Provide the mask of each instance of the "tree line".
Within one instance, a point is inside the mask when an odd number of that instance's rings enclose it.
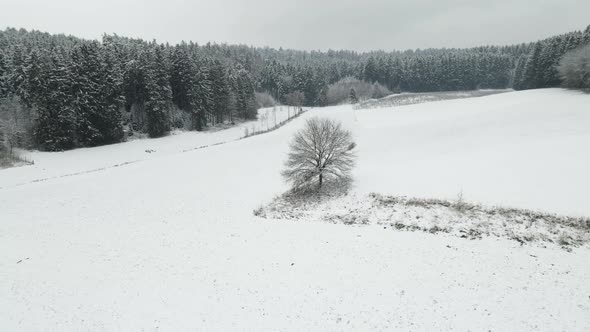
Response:
[[[280,102],[287,103],[294,100],[293,93],[302,92],[305,98],[301,102],[308,106],[327,105],[334,99],[327,95],[332,87],[339,88],[352,80],[359,80],[370,83],[376,83],[393,92],[424,92],[514,88],[518,90],[559,86],[565,78],[558,71],[561,59],[568,53],[590,43],[590,26],[584,30],[556,36],[536,42],[505,46],[484,46],[465,49],[430,49],[386,52],[380,51],[361,53],[349,51],[306,52],[302,51],[264,48],[258,50],[264,62],[256,72],[257,88],[268,92]],[[577,55],[578,63],[582,67],[581,55]]]
[[[506,88],[525,89],[558,86],[562,79],[557,68],[560,61],[568,53],[590,42],[590,27],[585,30],[557,36],[533,43],[505,46],[486,46],[464,49],[431,49],[387,52],[381,51],[362,53],[351,51],[303,51],[253,47],[242,45],[180,43],[176,45],[162,44],[107,34],[99,41],[10,28],[0,32],[0,119],[4,125],[2,131],[12,128],[11,139],[21,146],[52,150],[59,150],[118,142],[130,135],[145,133],[152,137],[163,136],[172,129],[201,130],[212,125],[256,118],[257,98],[267,92],[279,103],[298,106],[323,106],[346,99],[352,81],[370,84],[372,93],[453,91],[486,88]],[[569,66],[569,73],[577,68]]]
[[[114,36],[104,36],[101,42],[83,40],[72,37],[9,29],[0,33],[0,90],[3,110],[18,105],[21,114],[16,114],[8,120],[21,123],[20,127],[30,134],[29,145],[46,150],[63,150],[77,147],[102,145],[121,141],[124,136],[138,132],[157,137],[164,135],[173,128],[196,130],[221,122],[232,122],[236,119],[252,119],[256,117],[255,94],[255,80],[240,62],[228,56],[210,56],[197,45],[184,43],[173,46]]]
[[[533,43],[529,52],[520,56],[517,61],[513,87],[517,90],[556,87],[560,85],[565,78],[560,76],[559,69],[560,63],[565,55],[583,46],[590,44],[590,25],[583,31],[576,31],[552,37]],[[583,87],[574,85],[569,87]]]
[[[299,91],[305,94],[304,105],[309,106],[329,104],[330,100],[326,95],[331,86],[345,80],[357,79],[370,83],[378,83],[393,92],[417,92],[471,90],[481,88],[506,88],[511,86],[515,59],[529,51],[529,45],[522,44],[508,47],[484,47],[468,49],[437,49],[400,52],[375,52],[359,54],[352,52],[313,52],[309,53],[289,50],[265,50],[266,62],[258,76],[259,88],[269,92],[276,99],[284,103],[292,99],[292,93]]]

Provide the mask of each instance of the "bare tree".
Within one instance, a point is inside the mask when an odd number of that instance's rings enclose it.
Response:
[[[286,95],[285,100],[286,98],[286,103],[287,105],[296,106],[302,106],[305,100],[305,95],[303,92],[299,91],[294,91]]]
[[[0,98],[0,145],[9,152],[11,156],[13,153],[13,149],[19,147],[26,147],[32,138],[31,135],[32,128],[31,111],[23,106],[22,105],[17,97],[13,97],[9,98]]]
[[[353,151],[355,144],[349,131],[342,129],[340,122],[329,119],[312,118],[306,122],[305,127],[296,133],[290,145],[290,151],[288,155],[288,159],[285,164],[286,168],[282,173],[285,180],[291,183],[296,190],[313,188],[317,183],[318,190],[324,182],[331,179],[335,180],[348,179],[355,160],[355,155]]]
[[[374,98],[381,98],[391,94],[392,92],[384,86],[376,82],[372,84],[355,78],[348,77],[329,85],[326,95],[328,105],[334,105],[346,103],[351,101],[350,94],[352,89],[354,88],[356,100],[361,101]]]
[[[566,53],[560,61],[559,65],[557,68],[564,87],[571,88],[579,88],[586,89],[590,88],[590,45],[586,45],[586,46],[575,49]]]

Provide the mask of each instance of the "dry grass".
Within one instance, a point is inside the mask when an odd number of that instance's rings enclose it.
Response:
[[[475,90],[473,91],[460,91],[438,92],[416,93],[407,93],[395,94],[378,99],[371,99],[361,102],[353,107],[356,109],[369,109],[378,108],[393,107],[423,103],[437,101],[467,98],[478,97],[511,91],[509,90]]]
[[[15,150],[11,151],[6,151],[0,152],[0,169],[34,164],[35,162],[26,157],[21,155],[20,153]]]
[[[552,244],[569,250],[573,247],[590,246],[590,218],[564,216],[523,209],[500,207],[487,207],[466,202],[460,194],[455,201],[436,199],[412,198],[396,196],[388,196],[375,193],[359,196],[349,192],[350,184],[334,184],[319,192],[288,192],[274,199],[269,205],[256,209],[256,215],[263,218],[279,220],[284,219],[305,222],[324,222],[351,225],[378,225],[386,229],[405,231],[419,231],[434,234],[442,233],[467,239],[480,239],[484,237],[494,237],[505,238],[516,241],[522,245],[536,243],[541,246]]]

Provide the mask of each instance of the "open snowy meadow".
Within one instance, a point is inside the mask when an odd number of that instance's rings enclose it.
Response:
[[[424,232],[383,226],[392,215],[401,224],[416,211],[408,204],[401,213],[368,217],[369,223],[330,222],[315,213],[300,213],[306,219],[261,217],[254,214],[289,189],[280,175],[292,135],[314,116],[337,119],[354,135],[358,158],[349,195],[328,204],[327,212],[352,211],[362,216],[368,198],[388,195],[453,201],[458,198],[491,209],[498,206],[580,218],[590,218],[590,95],[561,89],[541,89],[394,107],[354,110],[350,105],[311,109],[274,131],[242,139],[245,133],[273,127],[275,114],[269,109],[259,111],[267,123],[256,121],[217,131],[176,133],[160,139],[147,139],[64,152],[33,152],[26,155],[36,163],[0,171],[0,330],[7,331],[277,331],[454,330],[491,331],[590,331],[590,246],[587,241],[588,228],[575,230],[580,242],[566,247],[551,241],[520,242],[503,235],[512,225],[489,224],[490,234],[475,238],[462,238],[455,227],[452,232]],[[453,227],[460,216],[443,210],[428,223]],[[278,123],[292,115],[280,107]]]

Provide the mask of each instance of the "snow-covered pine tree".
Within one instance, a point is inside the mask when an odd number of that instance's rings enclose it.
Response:
[[[29,100],[26,85],[27,76],[26,71],[27,63],[24,48],[22,45],[17,45],[12,48],[12,56],[7,58],[7,60],[6,86],[9,92],[17,95],[25,105],[30,106],[33,100]]]
[[[47,60],[40,50],[34,47],[31,51],[25,61],[24,70],[24,79],[20,88],[21,94],[21,98],[30,106],[42,103],[47,96],[45,94],[47,90],[46,87],[47,81],[46,81],[48,69],[47,66]]]
[[[4,54],[1,49],[0,52],[0,99],[6,97],[7,93],[8,93],[7,82],[7,65]]]
[[[43,82],[43,92],[37,92],[37,97],[34,105],[37,110],[37,116],[34,135],[38,145],[44,150],[55,151],[70,149],[75,146],[77,124],[76,119],[76,111],[72,106],[72,96],[71,92],[73,88],[72,75],[68,61],[61,52],[54,52],[50,54],[51,60],[49,64],[44,68],[44,72],[39,80]]]
[[[101,46],[97,41],[83,43],[74,48],[72,55],[72,80],[74,84],[73,106],[76,111],[77,125],[77,139],[79,144],[83,146],[93,146],[111,143],[119,141],[123,135],[119,109],[122,103],[121,82],[121,73],[114,56],[107,52],[102,53]]]
[[[529,55],[526,62],[523,74],[523,89],[532,89],[540,87],[539,76],[543,74],[539,72],[539,66],[540,58],[543,47],[543,42],[537,42],[534,47],[532,51]]]
[[[185,43],[176,46],[172,54],[171,74],[170,77],[173,100],[176,105],[181,109],[191,114],[191,125],[192,129],[200,131],[206,124],[205,112],[207,112],[211,103],[211,84],[208,77],[209,73],[205,61],[198,58],[196,54],[191,54],[191,49],[193,52],[197,49],[195,45],[190,46]]]
[[[378,81],[377,62],[373,56],[369,57],[369,58],[364,66],[363,75],[364,80],[371,83]]]
[[[222,123],[227,115],[227,112],[229,100],[229,87],[225,69],[222,63],[217,58],[213,63],[210,71],[211,87],[213,99],[212,107],[214,116],[214,121],[218,123]]]
[[[183,42],[182,44],[175,46],[171,56],[170,80],[173,98],[173,101],[177,107],[187,112],[191,112],[191,103],[189,93],[190,87],[192,86],[194,77],[193,68],[189,54],[187,44]]]
[[[148,98],[148,94],[146,84],[146,68],[148,65],[147,57],[144,51],[141,51],[136,58],[125,62],[123,84],[123,91],[125,98],[126,109],[130,112],[129,118],[132,130],[145,131],[147,126],[147,121],[145,118],[145,104]]]
[[[98,127],[100,125],[97,121],[100,115],[100,111],[98,103],[100,78],[99,76],[100,68],[100,63],[98,47],[91,43],[82,43],[73,48],[72,52],[71,73],[71,81],[73,84],[73,107],[76,113],[77,131],[76,129],[77,142],[82,146],[91,146],[98,145],[102,140],[102,136]]]
[[[527,59],[527,55],[522,55],[517,61],[516,63],[516,67],[513,80],[513,88],[516,90],[522,90],[524,87],[523,77],[526,63]]]
[[[227,115],[229,120],[231,124],[234,124],[234,119],[237,115],[238,109],[238,90],[236,73],[232,67],[228,67],[226,74],[227,76],[228,90],[228,94]]]
[[[125,99],[123,93],[123,81],[124,75],[121,63],[116,53],[116,46],[111,43],[106,43],[101,47],[100,58],[100,77],[102,84],[99,84],[99,103],[101,110],[102,127],[100,129],[104,140],[100,144],[106,144],[118,142],[123,138],[123,129],[121,115],[121,110],[123,107]]]
[[[237,104],[237,108],[240,115],[243,119],[256,119],[256,112],[254,89],[254,85],[252,79],[250,75],[242,66],[238,66],[236,70],[236,84]]]
[[[152,50],[150,58],[150,63],[147,68],[146,83],[148,94],[148,98],[145,106],[147,121],[147,131],[150,137],[159,137],[165,135],[170,129],[170,124],[169,111],[172,105],[172,93],[168,73],[166,66],[165,56],[163,47],[155,45]]]
[[[209,68],[206,60],[195,58],[193,63],[194,69],[193,83],[189,88],[189,94],[191,109],[193,116],[193,128],[198,131],[201,131],[207,124],[207,118],[210,112],[211,112],[213,100],[212,101],[211,81],[209,78]]]
[[[556,67],[563,53],[560,49],[565,42],[559,36],[548,41],[545,45],[540,55],[539,68],[540,73],[539,78],[539,87],[550,87],[559,85],[559,79],[557,75]]]

